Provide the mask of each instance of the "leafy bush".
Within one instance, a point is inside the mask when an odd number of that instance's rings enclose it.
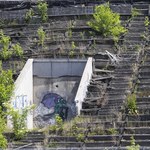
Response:
[[[109,4],[110,3],[107,3],[103,5],[96,6],[95,11],[95,13],[93,15],[94,19],[88,22],[88,24],[91,28],[95,30],[101,34],[105,37],[111,36],[115,39],[119,39],[118,38],[120,35],[121,34],[126,32],[126,30],[122,25],[121,27],[120,15],[116,13],[115,13],[110,9]]]
[[[44,45],[44,42],[46,37],[45,30],[44,32],[43,27],[39,27],[39,29],[37,30],[39,41],[39,46],[40,44],[43,48]]]
[[[146,15],[144,23],[147,28],[150,24],[149,17],[147,16]]]
[[[34,12],[32,8],[28,10],[25,15],[25,21],[28,22],[31,20],[34,14]]]
[[[1,70],[0,75],[0,106],[3,106],[3,103],[7,102],[11,99],[10,98],[12,95],[14,87],[14,82],[12,76],[12,71],[8,70],[8,71]]]
[[[127,101],[127,107],[129,111],[130,114],[137,114],[137,110],[136,99],[136,94],[130,94],[129,96],[128,94]]]
[[[0,148],[5,149],[7,146],[7,141],[5,137],[4,137],[2,133],[0,133]]]
[[[133,136],[131,138],[131,142],[130,140],[131,144],[130,146],[127,146],[127,150],[140,150],[140,146],[135,144],[135,140]]]
[[[8,59],[14,54],[16,56],[22,57],[23,53],[23,50],[19,43],[15,44],[11,44],[11,40],[9,36],[4,35],[3,31],[1,29],[0,34],[0,43],[2,46],[2,50],[0,51],[0,55],[1,59],[7,60]]]
[[[23,50],[19,43],[12,45],[12,50],[14,55],[17,56],[22,57],[23,55]]]
[[[109,135],[114,135],[118,134],[118,131],[114,128],[109,128],[107,131]]]
[[[21,113],[19,110],[15,109],[8,104],[5,104],[6,107],[8,111],[8,115],[10,115],[12,121],[14,134],[15,134],[15,139],[18,139],[16,140],[20,139],[24,136],[27,131],[26,123],[26,119],[28,114],[34,107],[34,105],[26,107],[21,110]]]
[[[2,49],[0,53],[1,58],[5,60],[11,57],[12,55],[12,53],[9,48],[10,44],[10,37],[5,35],[4,34],[2,30],[1,29],[0,36],[1,36],[0,39],[0,44],[2,44]]]
[[[132,8],[131,13],[131,18],[133,18],[139,15],[140,14],[138,10],[136,8]]]
[[[3,134],[4,131],[6,127],[5,118],[3,110],[2,112],[2,107],[0,107],[0,150],[1,148],[4,149],[7,147],[7,141]]]
[[[48,18],[47,12],[48,8],[48,4],[45,2],[39,1],[38,4],[37,9],[38,7],[38,11],[41,17],[42,21],[42,22],[46,22]]]
[[[79,142],[84,142],[85,138],[85,135],[82,133],[80,133],[76,135],[76,140]]]

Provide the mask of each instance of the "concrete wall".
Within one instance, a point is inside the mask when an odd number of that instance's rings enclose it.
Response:
[[[34,77],[33,81],[34,89],[33,95],[34,103],[37,106],[34,112],[34,127],[43,127],[49,124],[53,124],[55,121],[54,116],[56,111],[56,107],[54,106],[49,107],[49,108],[43,104],[43,100],[48,94],[53,96],[54,97],[50,96],[47,98],[51,101],[53,101],[53,97],[54,98],[58,99],[56,95],[59,95],[61,97],[66,101],[66,106],[65,104],[64,108],[67,108],[67,114],[65,119],[69,120],[76,115],[76,110],[75,97],[80,81],[82,75],[86,64],[87,60],[71,60],[65,59],[67,60],[35,60],[34,62],[33,69]]]
[[[33,67],[33,75],[35,76],[48,78],[46,77],[51,77],[55,78],[53,77],[68,76],[81,76],[82,74],[87,60],[82,60],[72,59],[68,60],[70,59],[60,59],[56,60],[50,59],[52,60],[48,59],[43,59],[45,60],[34,60]]]
[[[80,115],[80,111],[82,107],[82,102],[83,102],[86,95],[87,90],[87,86],[89,85],[92,75],[93,71],[92,62],[93,61],[92,58],[89,58],[87,62],[83,73],[82,76],[78,89],[75,99],[77,109],[78,115]]]
[[[25,65],[19,76],[16,81],[15,84],[14,94],[12,100],[12,104],[15,109],[21,109],[32,104],[33,104],[33,68],[32,70],[33,63],[33,59],[29,59]],[[33,114],[30,113],[27,118],[27,125],[28,129],[32,129],[33,127]]]

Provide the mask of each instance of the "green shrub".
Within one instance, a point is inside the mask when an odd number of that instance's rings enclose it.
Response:
[[[131,144],[130,146],[127,146],[127,150],[140,150],[140,146],[135,144],[135,140],[133,136],[131,138],[131,142],[130,140]]]
[[[12,121],[13,127],[13,131],[15,135],[15,139],[17,140],[22,138],[26,133],[27,132],[26,121],[28,113],[34,108],[34,105],[23,108],[20,112],[19,110],[13,108],[13,107],[8,104],[5,104],[6,107],[8,111],[8,115],[10,115]]]
[[[25,15],[25,20],[27,23],[30,22],[30,21],[32,18],[34,14],[34,12],[32,8],[28,10]]]
[[[6,149],[7,145],[7,141],[3,134],[1,132],[0,134],[0,148],[5,149]]]
[[[17,56],[22,57],[23,55],[23,50],[19,43],[12,45],[12,50],[14,55]]]
[[[129,111],[130,114],[137,114],[137,110],[136,99],[136,94],[131,94],[127,96],[127,107]]]
[[[94,19],[88,22],[88,24],[91,28],[95,30],[101,34],[105,37],[111,36],[115,39],[119,39],[118,38],[120,35],[121,34],[126,32],[126,30],[122,25],[121,27],[120,15],[116,13],[115,13],[110,9],[109,4],[110,3],[107,3],[102,5],[96,6],[95,11],[95,13],[93,15]]]
[[[85,135],[82,133],[80,133],[76,135],[76,140],[79,142],[84,142],[85,138]]]
[[[109,128],[107,132],[109,135],[114,135],[118,134],[118,131],[114,128]]]
[[[0,34],[0,43],[2,46],[2,50],[1,48],[0,55],[1,59],[6,60],[10,58],[13,54],[17,56],[22,57],[23,53],[23,50],[19,43],[15,44],[11,44],[11,40],[9,36],[4,35],[3,31],[1,29]]]
[[[40,44],[43,48],[44,45],[44,42],[46,37],[45,30],[44,32],[43,27],[39,27],[39,29],[37,30],[39,41],[39,46]]]
[[[147,16],[146,15],[144,23],[147,28],[150,24],[149,17]]]
[[[3,110],[2,112],[2,107],[0,107],[0,149],[5,149],[7,146],[7,141],[3,134],[4,130],[6,129],[5,116]]]
[[[2,45],[2,49],[0,53],[1,58],[5,60],[10,58],[12,55],[12,53],[9,48],[10,44],[10,37],[5,35],[4,34],[2,30],[1,29],[0,36],[0,44]]]
[[[42,22],[46,22],[48,18],[47,12],[48,8],[48,4],[45,2],[39,1],[38,4],[37,8],[38,8],[39,15],[41,16]]]
[[[1,70],[0,75],[0,107],[1,105],[3,108],[3,103],[8,102],[10,99],[12,95],[14,87],[14,82],[12,76],[12,71],[10,70],[7,71]]]
[[[55,120],[55,125],[51,125],[49,128],[49,130],[51,133],[52,134],[62,135],[63,129],[63,121],[61,117],[57,114],[56,113]]]
[[[136,8],[132,8],[131,13],[131,18],[133,18],[139,15],[140,14],[138,10]]]

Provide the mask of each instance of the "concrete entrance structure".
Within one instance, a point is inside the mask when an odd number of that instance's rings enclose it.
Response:
[[[34,104],[36,105],[34,112],[29,114],[27,118],[27,126],[30,130],[34,127],[43,127],[49,124],[55,123],[54,117],[56,112],[66,119],[70,119],[80,112],[82,102],[86,94],[87,89],[87,85],[88,85],[91,78],[92,72],[92,57],[87,60],[63,59],[29,59],[21,72],[15,83],[15,87],[14,94],[12,100],[12,104],[15,109],[22,109],[27,106]]]

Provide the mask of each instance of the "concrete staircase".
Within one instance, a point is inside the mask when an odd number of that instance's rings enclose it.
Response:
[[[134,4],[133,6],[137,8],[142,14],[130,21],[129,26],[129,33],[125,36],[123,44],[126,46],[126,51],[119,53],[117,57],[119,61],[117,65],[111,63],[108,56],[99,54],[95,55],[93,75],[89,86],[88,87],[88,91],[82,106],[81,114],[83,118],[90,118],[90,121],[79,125],[82,129],[82,127],[86,129],[84,141],[81,142],[77,141],[76,137],[69,137],[61,136],[49,137],[49,142],[54,143],[56,147],[61,147],[61,149],[67,149],[71,148],[78,149],[94,149],[96,150],[107,149],[113,150],[122,149],[120,150],[127,149],[131,142],[130,139],[133,135],[137,145],[139,144],[141,150],[146,150],[150,149],[149,144],[150,137],[149,130],[149,121],[150,117],[149,110],[148,91],[146,93],[148,98],[144,97],[137,96],[138,115],[133,115],[129,114],[126,110],[127,102],[127,96],[135,90],[136,90],[136,85],[138,82],[137,95],[142,92],[140,90],[149,90],[149,83],[147,82],[148,76],[148,64],[147,60],[143,60],[143,51],[146,50],[146,44],[141,35],[144,33],[145,29],[144,22],[145,18],[144,14],[148,12],[148,6],[143,4]],[[91,135],[96,128],[103,129],[93,133],[96,135]],[[147,62],[146,66],[142,65],[140,68],[140,66],[143,61]]]

